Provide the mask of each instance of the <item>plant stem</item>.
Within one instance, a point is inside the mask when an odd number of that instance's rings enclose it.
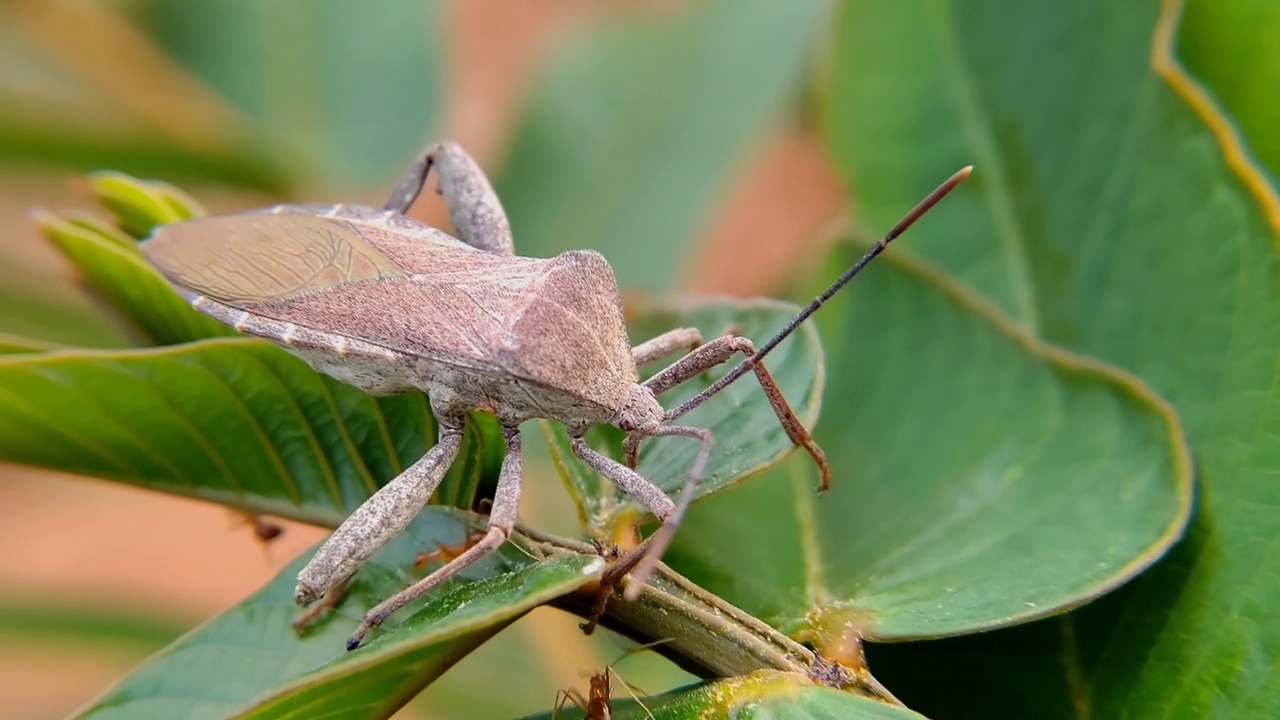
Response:
[[[797,673],[812,677],[817,657],[814,652],[746,612],[700,587],[662,563],[658,563],[648,583],[634,601],[628,601],[618,592],[611,595],[599,620],[601,625],[640,643],[653,645],[653,649],[687,671],[705,679],[747,675],[760,670],[774,670]],[[600,554],[595,546],[575,540],[553,536],[530,528],[518,527],[518,532],[534,554],[545,557],[558,554]],[[602,590],[597,583],[557,599],[551,605],[589,620]],[[852,689],[860,694],[895,704],[901,704],[869,674],[861,672]]]

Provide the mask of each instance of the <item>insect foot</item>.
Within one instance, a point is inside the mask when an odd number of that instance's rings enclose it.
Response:
[[[244,333],[270,340],[317,370],[375,395],[425,391],[441,428],[436,446],[353,511],[299,573],[295,599],[304,607],[345,584],[370,557],[404,529],[430,498],[458,454],[463,420],[469,411],[496,415],[507,444],[487,531],[471,546],[426,577],[372,609],[347,644],[353,649],[392,613],[505,543],[515,523],[520,492],[520,423],[532,419],[556,420],[569,431],[575,456],[623,489],[663,523],[624,591],[633,598],[677,528],[700,480],[713,442],[711,431],[673,422],[749,371],[754,374],[791,441],[809,451],[828,483],[827,461],[763,365],[764,358],[899,234],[969,174],[963,169],[927,198],[865,256],[775,336],[757,348],[749,339],[728,335],[704,344],[697,329],[678,328],[633,348],[628,341],[619,290],[611,267],[599,253],[574,250],[546,260],[515,256],[509,222],[484,172],[455,142],[433,144],[413,163],[383,207],[291,204],[161,226],[141,247],[146,258],[195,309]],[[676,500],[632,468],[591,450],[582,439],[590,426],[610,423],[628,433],[628,460],[633,464],[640,440],[683,436],[697,441],[700,447]],[[405,216],[434,170],[457,237]],[[740,353],[744,359],[713,385],[674,409],[664,409],[657,396]],[[636,365],[680,354],[684,357],[642,384]]]

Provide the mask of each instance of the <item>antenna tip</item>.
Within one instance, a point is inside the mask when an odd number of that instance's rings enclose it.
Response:
[[[967,178],[973,171],[974,167],[973,165],[966,166],[956,173],[957,178],[960,180]]]

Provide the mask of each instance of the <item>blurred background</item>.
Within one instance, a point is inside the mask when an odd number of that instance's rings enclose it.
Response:
[[[456,138],[489,170],[513,218],[518,252],[540,256],[578,247],[597,247],[613,261],[624,287],[648,292],[767,294],[803,268],[846,203],[812,126],[809,80],[823,68],[825,2],[802,2],[782,11],[761,3],[666,0],[382,0],[378,3],[288,0],[8,0],[0,9],[0,331],[89,347],[127,347],[131,338],[78,285],[68,265],[39,239],[28,216],[32,208],[89,208],[76,178],[86,170],[113,169],[175,183],[217,212],[292,200],[381,203],[396,178],[428,140]],[[252,592],[325,532],[292,523],[275,543],[261,544],[246,521],[219,507],[89,480],[0,465],[0,690],[7,718],[55,718],[73,711],[167,641]],[[559,688],[585,688],[587,675],[623,655],[625,644],[576,632],[576,619],[541,608],[463,662],[397,717],[453,717],[464,700],[470,717],[509,717],[550,707]],[[539,526],[573,533],[573,509],[549,467],[534,462],[521,517]],[[623,659],[620,674],[650,694],[691,680],[650,652]],[[413,210],[421,219],[447,227],[443,205],[431,194]],[[508,693],[491,691],[497,677]]]

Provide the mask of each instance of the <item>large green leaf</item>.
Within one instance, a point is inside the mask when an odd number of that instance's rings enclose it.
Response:
[[[895,696],[920,713],[937,720],[986,720],[990,718],[1036,718],[1040,720],[1077,720],[1088,715],[1092,670],[1110,643],[1109,631],[1117,612],[1121,612],[1140,583],[1132,583],[1105,597],[1070,613],[1024,625],[981,634],[922,643],[877,644],[867,647],[867,659],[878,679],[893,689]],[[1189,543],[1178,545],[1162,563],[1176,562]],[[1184,716],[1175,710],[1171,717]]]
[[[263,4],[249,0],[164,0],[146,4],[148,12],[138,13],[175,60],[219,93],[225,100],[257,121],[275,144],[287,144],[320,160],[320,168],[331,183],[349,187],[384,181],[406,167],[426,142],[439,117],[441,87],[438,3],[421,0],[389,0],[364,6],[332,0],[290,0]]]
[[[807,677],[777,672],[762,672],[754,675],[726,680],[658,697],[630,699],[614,684],[615,699],[610,704],[614,720],[682,720],[688,718],[718,720],[923,720],[923,716],[909,710],[844,692],[814,685]],[[553,711],[526,719],[562,717]]]
[[[298,611],[292,602],[296,574],[310,554],[289,565],[264,588],[155,655],[86,710],[82,718],[313,718],[322,712],[325,718],[387,717],[461,657],[532,608],[597,578],[604,562],[589,556],[559,555],[538,563],[510,544],[411,607],[393,616],[355,652],[345,652],[345,641],[367,609],[412,582],[415,553],[434,542],[459,543],[472,527],[471,515],[432,506],[365,566],[334,611],[318,619],[300,635],[290,627]]]
[[[706,470],[696,492],[695,499],[729,487],[777,463],[793,447],[753,375],[729,387],[718,396],[681,418],[681,423],[712,430],[716,439]],[[765,300],[742,301],[705,299],[649,308],[630,323],[631,339],[635,344],[677,327],[697,327],[707,340],[718,336],[732,326],[734,332],[764,341],[789,321],[799,309],[789,304]],[[589,528],[608,531],[616,522],[632,519],[645,509],[571,455],[566,432],[558,425],[544,423],[551,433],[553,456]],[[801,420],[810,427],[817,418],[823,382],[822,348],[815,330],[807,327],[779,346],[767,360],[776,380]],[[637,471],[670,494],[678,493],[699,450],[695,441],[685,438],[648,439],[642,446]],[[740,354],[721,366],[688,381],[660,397],[665,407],[675,407],[718,379],[743,358]],[[648,375],[662,368],[662,361],[642,370]],[[612,456],[621,457],[617,444],[613,442]]]
[[[697,506],[668,557],[695,581],[794,636],[827,647],[849,637],[893,641],[959,634],[1026,621],[1081,604],[1118,585],[1155,561],[1180,534],[1190,511],[1192,470],[1177,418],[1165,403],[1133,376],[1041,343],[938,271],[891,256],[870,269],[819,315],[829,348],[828,410],[815,433],[836,470],[833,490],[817,498],[810,470],[795,464]],[[846,244],[837,251],[830,272],[852,263],[858,250]],[[947,211],[924,222],[940,228]]]
[[[790,100],[831,4],[825,0],[711,0],[658,23],[608,28],[571,42],[537,85],[497,188],[511,217],[520,253],[537,256],[590,247],[609,257],[624,287],[664,288],[677,281],[688,246],[736,169],[747,159],[766,128]]]
[[[1277,574],[1280,490],[1274,476],[1280,455],[1272,430],[1280,421],[1280,404],[1275,398],[1280,311],[1276,256],[1280,202],[1267,178],[1239,152],[1232,119],[1195,100],[1184,75],[1168,60],[1180,3],[1005,3],[975,1],[960,6],[942,2],[850,3],[842,20],[830,129],[831,143],[872,225],[894,217],[960,157],[977,162],[981,180],[960,221],[921,229],[912,244],[1050,339],[1137,372],[1177,407],[1197,454],[1204,489],[1199,517],[1187,542],[1140,582],[1120,612],[1076,623],[1075,635],[1105,635],[1103,649],[1089,662],[1074,660],[1077,709],[1093,717],[1271,717],[1280,713],[1274,677],[1280,654],[1280,578]]]
[[[436,442],[435,422],[421,393],[376,398],[314,372],[299,360],[261,340],[228,337],[163,348],[122,351],[68,351],[0,356],[0,457],[8,461],[95,476],[241,508],[333,526],[383,484],[421,456]],[[451,472],[459,474],[467,463],[457,462]]]
[[[1081,667],[1074,660],[1078,649],[1070,635],[1072,619],[1079,611],[1025,625],[978,634],[919,643],[874,644],[867,647],[867,661],[877,676],[907,706],[934,720],[989,720],[993,718],[1034,718],[1038,720],[1080,720],[1082,716],[1073,701],[1078,698]]]

